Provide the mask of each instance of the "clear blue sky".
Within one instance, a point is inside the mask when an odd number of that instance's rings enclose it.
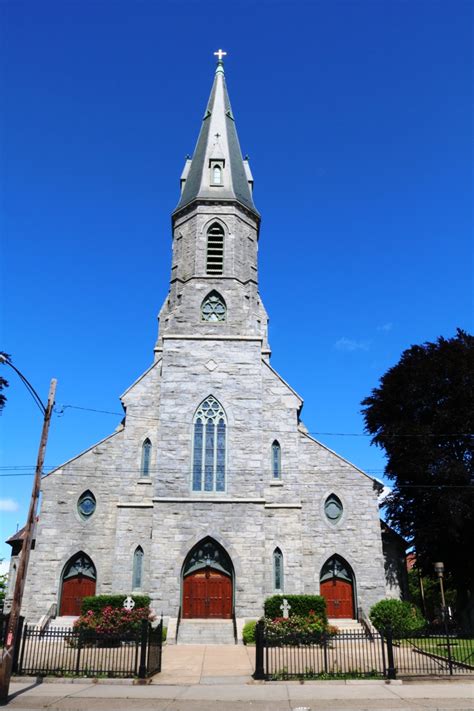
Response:
[[[214,49],[227,49],[226,74],[243,152],[249,154],[255,179],[255,201],[263,217],[260,242],[260,289],[269,315],[273,365],[304,398],[303,421],[315,433],[362,433],[360,403],[406,347],[472,327],[472,2],[468,1],[235,2],[4,0],[0,3],[2,115],[1,119],[2,349],[12,354],[15,363],[46,400],[50,377],[58,377],[57,404],[120,412],[119,395],[151,362],[157,327],[156,316],[168,289],[171,250],[170,213],[176,204],[185,153],[192,153],[214,73]],[[25,520],[42,417],[16,376],[2,368],[10,383],[7,405],[1,418],[0,536],[2,541]],[[112,432],[120,417],[67,408],[52,420],[47,465],[57,465]],[[372,474],[382,474],[384,459],[365,437],[319,434],[319,439]]]

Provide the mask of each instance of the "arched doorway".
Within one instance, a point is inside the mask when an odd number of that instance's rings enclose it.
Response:
[[[339,556],[336,555],[327,560],[321,570],[320,581],[320,594],[326,599],[327,613],[329,618],[354,618],[355,607],[354,594],[354,576],[351,568],[347,562]]]
[[[216,618],[231,619],[233,610],[233,567],[230,558],[224,549],[213,538],[206,538],[197,544],[190,552],[184,562],[182,574],[182,615],[183,619],[198,618]]]
[[[96,569],[91,559],[84,552],[79,552],[69,560],[65,567],[63,572],[61,585],[60,608],[59,614],[62,616],[77,616],[81,614],[81,607],[83,598],[91,595],[95,595],[96,585]]]

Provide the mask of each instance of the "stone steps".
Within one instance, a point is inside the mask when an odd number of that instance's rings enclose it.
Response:
[[[354,632],[365,633],[365,630],[361,623],[357,620],[348,618],[331,618],[327,620],[329,624],[337,627],[340,632]]]
[[[183,644],[230,645],[235,644],[233,625],[232,620],[210,620],[195,619],[191,620],[181,620],[178,633],[178,644]]]
[[[78,618],[77,616],[59,616],[50,620],[47,629],[64,628],[72,628],[74,623]]]

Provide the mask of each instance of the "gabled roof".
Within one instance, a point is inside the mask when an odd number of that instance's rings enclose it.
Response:
[[[197,199],[209,199],[220,201],[236,200],[259,216],[253,200],[249,182],[252,178],[247,159],[242,158],[235,122],[228,94],[224,75],[223,62],[218,61],[214,80],[195,150],[190,162],[188,158],[182,178],[185,180],[182,194],[174,213]],[[220,186],[210,185],[210,166],[212,160],[224,160],[224,184]]]

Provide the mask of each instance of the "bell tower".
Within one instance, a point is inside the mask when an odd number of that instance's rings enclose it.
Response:
[[[258,273],[257,258],[260,218],[253,199],[253,179],[248,159],[242,157],[234,118],[225,81],[223,58],[226,53],[218,49],[215,76],[193,157],[187,157],[181,177],[181,195],[177,206],[172,214],[173,244],[170,289],[159,315],[159,332],[155,350],[156,357],[160,357],[163,347],[163,338],[175,336],[249,338],[262,338],[262,355],[268,358],[267,324],[268,318],[258,292]]]

